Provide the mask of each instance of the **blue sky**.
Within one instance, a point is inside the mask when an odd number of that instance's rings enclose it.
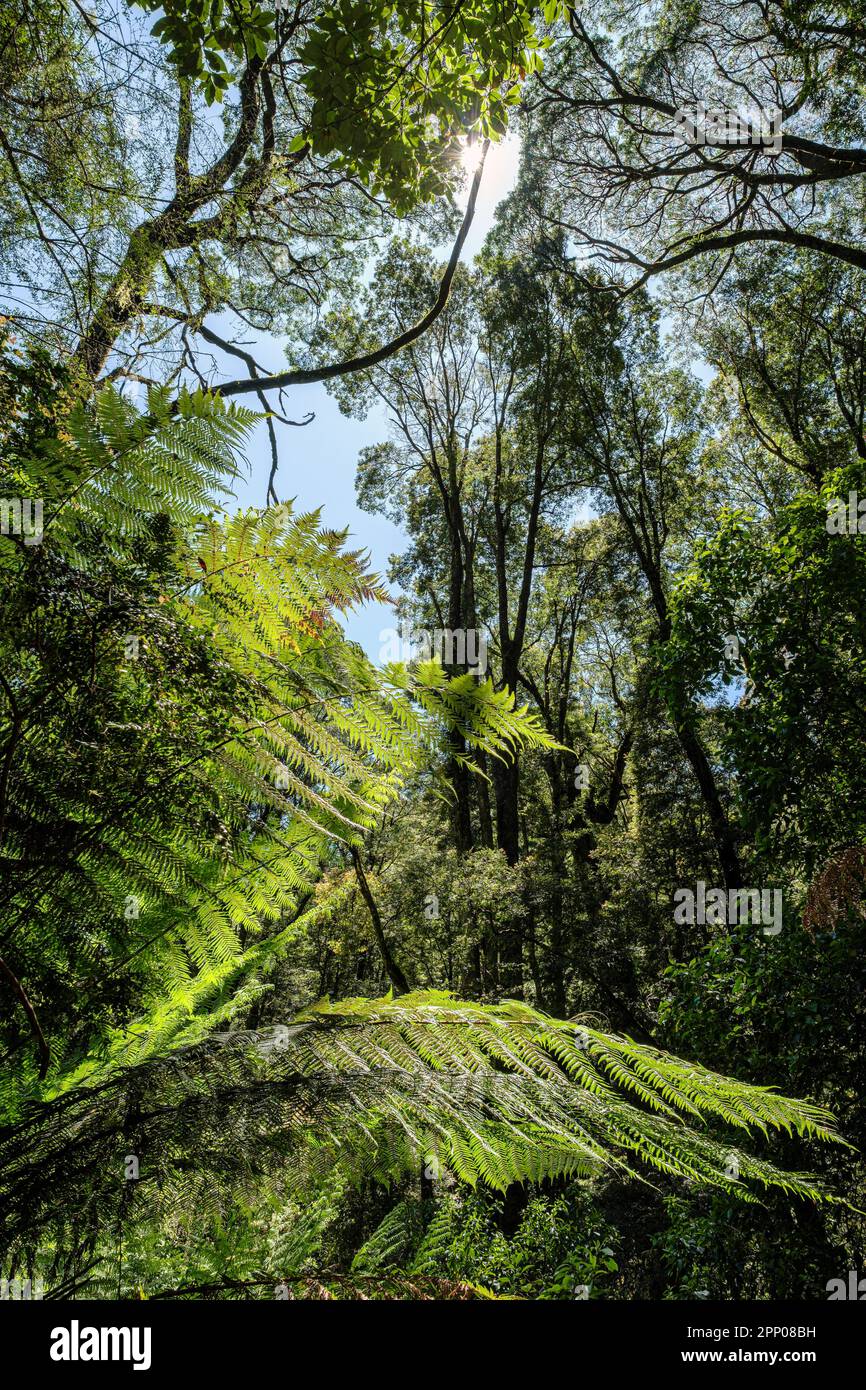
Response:
[[[304,428],[292,429],[277,424],[280,461],[277,490],[281,500],[296,499],[296,509],[306,511],[321,507],[323,524],[338,529],[349,525],[352,546],[369,550],[373,570],[385,573],[389,555],[403,551],[407,538],[401,529],[383,518],[362,513],[355,502],[355,466],[360,449],[388,437],[388,427],[383,407],[377,404],[363,421],[344,418],[323,384],[292,388],[286,395],[287,415],[298,420],[313,411],[316,418]],[[474,220],[462,255],[467,264],[477,254],[492,224],[496,206],[515,184],[519,154],[519,142],[514,136],[489,150]],[[393,610],[387,605],[369,604],[351,615],[346,624],[348,635],[362,644],[374,661],[378,656],[381,630],[395,626]],[[239,505],[264,505],[271,459],[266,427],[257,428],[248,452],[251,463],[250,482],[237,492]],[[262,337],[249,347],[260,362],[277,372],[286,364],[280,343]]]

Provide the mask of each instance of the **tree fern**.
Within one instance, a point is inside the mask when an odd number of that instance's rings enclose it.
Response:
[[[461,1181],[504,1190],[510,1183],[555,1177],[661,1173],[754,1202],[765,1188],[812,1200],[833,1200],[816,1177],[783,1170],[750,1150],[754,1135],[780,1131],[826,1142],[840,1142],[825,1111],[768,1089],[731,1080],[643,1045],[547,1017],[523,1004],[475,1005],[433,991],[404,997],[317,1004],[276,1030],[219,1033],[130,1067],[116,1058],[2,1133],[0,1157],[5,1189],[4,1237],[15,1248],[35,1248],[50,1236],[57,1249],[78,1251],[121,1218],[141,1220],[194,1154],[197,1170],[234,1193],[257,1174],[277,1172],[299,1192],[320,1190],[322,1180],[392,1183],[433,1160]],[[124,1184],[125,1155],[138,1157],[141,1177],[132,1189]],[[721,1137],[719,1125],[732,1126],[736,1137]]]
[[[354,843],[451,727],[484,753],[503,755],[516,746],[549,742],[535,719],[488,683],[450,682],[438,666],[378,672],[344,634],[339,618],[355,605],[386,594],[360,554],[345,549],[345,534],[322,529],[317,512],[297,517],[286,506],[228,514],[217,501],[240,468],[239,449],[255,416],[202,395],[181,394],[174,414],[165,392],[153,391],[144,417],[108,389],[84,406],[78,403],[56,432],[17,455],[20,487],[45,498],[45,536],[38,548],[0,537],[0,565],[8,582],[3,609],[3,670],[11,698],[0,700],[0,738],[9,755],[0,864],[9,884],[3,927],[16,976],[35,1001],[35,1015],[49,1007],[62,1034],[63,998],[76,1013],[79,996],[101,996],[129,1015],[123,992],[133,968],[144,997],[137,1011],[162,1013],[168,988],[173,1016],[243,960],[251,939],[270,934],[285,946],[281,924],[296,916],[337,844]],[[48,1060],[31,1055],[0,1090],[8,1116],[22,1095],[36,1094]],[[76,1071],[83,1039],[75,1038],[65,1060],[53,1037],[54,1072]],[[164,1015],[147,1032],[163,1037]],[[27,1036],[19,1032],[12,1045],[20,1053]]]

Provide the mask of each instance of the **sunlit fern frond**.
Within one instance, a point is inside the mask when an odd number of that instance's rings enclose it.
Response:
[[[253,1175],[277,1169],[300,1190],[338,1175],[352,1184],[372,1180],[388,1185],[426,1165],[466,1183],[504,1190],[510,1183],[558,1177],[665,1174],[751,1202],[766,1188],[811,1200],[834,1200],[816,1177],[782,1170],[750,1149],[756,1133],[779,1131],[828,1142],[841,1142],[826,1111],[759,1086],[740,1083],[641,1044],[553,1019],[519,1002],[483,1007],[434,992],[318,1005],[265,1032],[220,1033],[132,1067],[110,1065],[0,1134],[5,1240],[18,1244],[50,1230],[58,1248],[76,1249],[82,1224],[94,1237],[119,1215],[126,1156],[137,1155],[141,1176],[128,1200],[141,1213],[193,1151],[197,1168],[234,1191]],[[719,1133],[723,1123],[734,1126],[736,1141]]]
[[[506,693],[466,676],[451,682],[440,666],[379,672],[346,636],[339,619],[361,601],[387,597],[363,554],[346,550],[344,534],[323,529],[318,512],[296,515],[288,505],[227,514],[217,503],[239,467],[240,448],[255,416],[200,394],[180,394],[175,410],[166,392],[152,391],[146,416],[108,389],[74,408],[63,430],[26,461],[30,488],[45,495],[45,535],[35,549],[2,540],[4,672],[24,717],[37,712],[40,738],[20,742],[9,776],[4,853],[20,866],[4,909],[4,935],[14,936],[12,968],[38,1001],[71,991],[112,990],[130,969],[146,976],[141,1012],[162,1013],[167,980],[175,1019],[209,981],[249,964],[249,942],[266,936],[285,946],[283,924],[299,914],[337,846],[357,843],[421,764],[440,755],[449,729],[492,756],[548,741],[540,725]],[[25,1097],[42,1093],[46,1048],[0,1080],[0,1116],[11,1120]],[[76,1075],[82,1052],[58,1030],[48,1040],[53,1078]],[[0,736],[10,728],[11,705],[0,699]],[[147,1033],[165,1043],[165,1014]]]

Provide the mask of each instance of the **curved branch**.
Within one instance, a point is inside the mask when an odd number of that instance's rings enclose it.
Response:
[[[461,253],[473,220],[485,161],[490,141],[486,140],[484,145],[481,159],[473,179],[464,217],[439,287],[436,300],[431,308],[416,324],[382,347],[342,362],[319,367],[294,369],[268,377],[252,377],[228,382],[212,387],[214,395],[228,396],[318,382],[368,369],[387,359],[422,336],[443,311],[447,303]]]
[[[779,243],[817,252],[837,259],[861,269],[866,269],[866,251],[852,246],[810,233],[790,229],[743,228],[732,232],[706,236],[698,236],[683,249],[666,253],[654,262],[647,261],[622,245],[595,237],[589,233],[582,233],[584,244],[594,248],[596,255],[609,262],[633,265],[643,272],[638,279],[621,289],[620,294],[627,295],[642,287],[654,276],[672,270],[703,254],[734,249],[749,243]],[[580,233],[582,229],[572,228],[574,232]]]

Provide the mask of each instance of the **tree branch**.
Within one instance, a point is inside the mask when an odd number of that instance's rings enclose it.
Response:
[[[385,936],[381,916],[364,871],[360,855],[357,849],[354,845],[351,849],[352,860],[361,894],[368,908],[379,948],[388,977],[395,992],[401,994],[410,992],[410,986],[401,968],[392,955]]]
[[[482,174],[490,140],[484,144],[481,160],[474,176],[464,217],[439,287],[436,301],[427,313],[413,326],[388,343],[375,350],[341,362],[319,367],[295,369],[268,377],[253,377],[227,382],[212,388],[215,395],[230,396],[322,381],[365,370],[377,365],[421,337],[439,316],[446,306],[462,250],[473,221]]]

